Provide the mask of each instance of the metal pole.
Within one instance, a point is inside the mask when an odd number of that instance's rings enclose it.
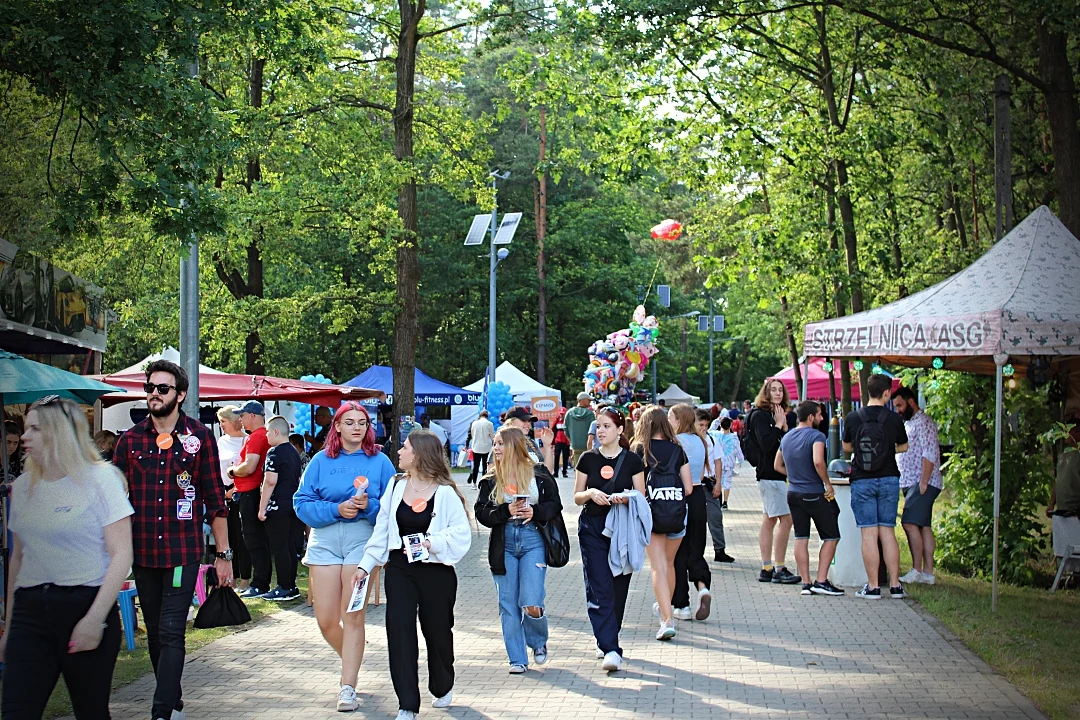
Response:
[[[658,396],[657,387],[657,374],[658,354],[653,357],[651,365],[652,365],[652,403],[656,405]]]
[[[714,404],[714,338],[713,331],[714,327],[713,312],[714,307],[712,297],[709,300],[709,316],[708,320],[709,326],[709,405]]]
[[[996,387],[995,406],[995,432],[994,479],[993,529],[992,588],[992,613],[997,611],[998,577],[1000,490],[1001,458],[1003,414],[1003,365],[1007,362],[1008,356],[1003,354],[998,354],[994,356],[995,362],[995,383]]]
[[[803,378],[802,396],[799,400],[804,401],[808,399],[808,386],[809,376],[810,360],[809,356],[804,356]]]
[[[193,231],[188,243],[186,256],[181,258],[180,269],[180,364],[187,372],[189,380],[189,388],[182,408],[189,417],[199,420],[199,238]],[[189,76],[196,79],[199,75],[198,56],[197,51],[188,66]]]
[[[491,215],[489,265],[489,337],[488,360],[488,383],[492,385],[495,381],[496,343],[496,251],[494,243],[498,228],[497,217],[497,178],[493,176],[492,183],[495,199]]]

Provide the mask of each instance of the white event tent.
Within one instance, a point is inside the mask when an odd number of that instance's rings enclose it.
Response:
[[[509,386],[516,405],[524,406],[529,405],[534,397],[555,396],[562,405],[562,391],[546,386],[519,369],[507,360],[496,367],[495,382],[501,382]],[[451,422],[452,426],[451,445],[464,444],[470,424],[478,417],[480,407],[474,406],[455,406],[451,408]],[[485,388],[485,378],[480,379],[463,387],[466,391],[482,393]],[[492,420],[497,426],[497,418]]]

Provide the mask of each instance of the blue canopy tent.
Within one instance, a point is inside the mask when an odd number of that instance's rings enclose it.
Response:
[[[414,388],[415,406],[436,405],[477,405],[481,393],[468,391],[432,378],[416,367],[414,373]],[[393,376],[391,367],[375,365],[352,379],[341,384],[348,386],[361,387],[383,391],[386,395],[385,404],[393,405]],[[365,402],[375,403],[379,401],[373,399]]]

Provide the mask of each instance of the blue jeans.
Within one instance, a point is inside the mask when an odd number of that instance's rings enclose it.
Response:
[[[501,625],[505,647],[510,664],[528,665],[527,646],[537,650],[545,647],[548,639],[548,619],[543,610],[545,598],[546,556],[543,539],[533,523],[523,524],[512,520],[504,526],[506,574],[493,576],[498,590]],[[541,609],[541,617],[535,618],[524,611],[525,607],[537,607]]]
[[[899,477],[883,477],[879,478],[862,478],[851,482],[850,490],[852,511],[858,528],[868,528],[880,526],[894,527],[896,523],[899,494]]]

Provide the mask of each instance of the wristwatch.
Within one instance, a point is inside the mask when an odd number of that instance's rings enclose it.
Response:
[[[233,558],[233,550],[230,548],[222,552],[216,552],[216,557],[223,560],[232,562]]]

